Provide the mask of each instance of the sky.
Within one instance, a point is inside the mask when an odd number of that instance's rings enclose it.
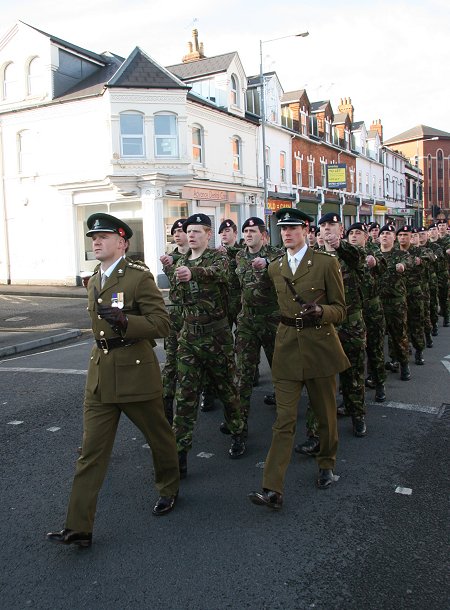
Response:
[[[56,0],[0,0],[0,38],[18,20],[97,53],[109,50],[126,58],[137,45],[163,66],[182,62],[193,27],[197,28],[207,58],[237,50],[247,76],[259,73],[260,42],[308,31],[307,38],[291,37],[263,43],[263,71],[275,71],[285,92],[306,88],[310,102],[329,99],[336,114],[340,98],[350,97],[354,106],[354,121],[364,120],[368,129],[373,120],[382,119],[385,140],[421,123],[450,133],[450,46],[447,32],[450,21],[450,2],[446,0],[340,0],[254,0],[218,2],[211,0],[78,0],[71,2]]]

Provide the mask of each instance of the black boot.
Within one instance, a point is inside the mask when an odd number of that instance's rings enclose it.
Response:
[[[376,387],[376,383],[372,376],[372,375],[369,374],[367,378],[365,380],[365,386],[369,388],[373,389]]]
[[[186,451],[182,451],[178,453],[179,469],[180,475],[180,479],[186,478],[187,474],[187,453]]]
[[[172,426],[173,422],[173,398],[167,397],[168,398],[163,398],[164,410],[167,419],[170,425]]]
[[[449,318],[444,318],[443,325],[443,327],[448,327],[450,326],[450,322]]]
[[[294,449],[296,452],[304,455],[313,456],[317,455],[320,451],[320,441],[318,437],[314,436],[310,436],[304,443],[296,445]]]
[[[259,367],[257,367],[255,371],[253,382],[253,387],[257,387],[259,385],[259,381],[260,377]]]
[[[435,337],[438,336],[438,325],[436,324],[434,324],[432,330],[431,334]]]
[[[397,372],[399,369],[399,364],[397,361],[393,361],[387,362],[385,364],[385,369],[392,372]]]
[[[229,450],[229,457],[233,459],[237,459],[243,455],[246,449],[243,433],[239,435],[232,435],[232,441],[231,446]]]
[[[432,337],[430,332],[426,332],[428,333],[425,333],[426,343],[426,347],[428,348],[432,348],[433,346],[433,342]]]
[[[401,364],[401,372],[400,379],[403,380],[410,380],[411,376],[408,362],[404,364]]]
[[[364,414],[359,416],[352,416],[353,432],[353,434],[357,437],[364,437],[367,433],[367,431]]]
[[[386,399],[385,388],[384,384],[381,383],[376,385],[375,392],[375,401],[380,403],[385,401]]]
[[[422,350],[416,350],[415,355],[415,364],[418,365],[424,365],[424,361],[423,354]]]
[[[204,392],[201,394],[200,405],[200,410],[203,412],[208,412],[213,410],[214,408],[214,401],[215,399],[214,395]]]

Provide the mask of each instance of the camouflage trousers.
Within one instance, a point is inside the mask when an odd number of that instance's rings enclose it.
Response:
[[[430,294],[430,320],[433,327],[438,324],[439,317],[438,313],[439,309],[438,294],[438,290],[437,279],[433,280],[435,281],[430,282],[429,286]]]
[[[444,319],[444,320],[448,321],[450,317],[449,294],[449,277],[447,272],[440,274],[438,280],[438,294],[440,314]]]
[[[176,391],[177,377],[177,360],[178,336],[183,324],[182,308],[178,306],[169,306],[168,309],[171,326],[170,335],[164,339],[165,357],[165,365],[162,373],[163,389],[163,398],[173,399]]]
[[[366,344],[367,364],[368,372],[377,384],[383,384],[386,379],[384,356],[385,322],[383,309],[379,296],[364,302],[363,312],[364,320],[366,327]]]
[[[356,313],[350,316],[338,329],[339,338],[345,353],[349,360],[351,365],[347,370],[339,374],[344,406],[347,413],[353,416],[360,416],[364,415],[366,410],[365,399],[365,378],[364,380],[365,369],[366,328],[361,314]],[[311,406],[308,404],[306,415],[306,426],[308,436],[318,436],[318,421],[312,410]]]
[[[424,325],[423,294],[420,286],[409,287],[407,294],[407,324],[409,336],[414,349],[421,351],[425,350]]]
[[[237,326],[237,321],[238,315],[241,310],[241,294],[240,292],[235,295],[229,295],[228,300],[228,317],[230,325],[230,328],[233,328],[233,325]]]
[[[190,331],[185,323],[179,336],[177,358],[178,356],[178,388],[176,394],[176,408],[173,427],[174,428],[178,452],[191,450],[193,431],[197,416],[199,394],[202,389],[204,373],[212,380],[224,406],[224,412],[225,420],[232,434],[241,434],[243,427],[243,421],[240,414],[238,388],[237,390],[233,337],[231,331],[228,327],[212,330],[207,334],[198,334]]]
[[[272,362],[276,334],[279,322],[279,314],[256,315],[248,313],[244,307],[238,318],[238,322],[236,331],[235,348],[237,360],[238,382],[241,410],[244,420],[247,421],[250,408],[250,402],[256,370],[259,364],[261,347],[263,348],[270,367]]]
[[[430,311],[430,290],[428,282],[425,282],[422,288],[423,294],[423,308],[424,330],[426,334],[431,333],[432,327]]]
[[[404,364],[408,363],[409,357],[409,344],[407,326],[407,314],[406,299],[400,298],[382,299],[384,315],[385,315],[386,328],[389,338],[389,355],[392,360]]]

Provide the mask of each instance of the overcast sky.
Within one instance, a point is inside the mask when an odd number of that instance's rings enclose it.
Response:
[[[364,120],[368,128],[374,119],[380,118],[384,127],[384,139],[389,138],[421,123],[450,132],[450,45],[448,41],[448,29],[450,22],[450,2],[446,0],[343,0],[339,2],[332,0],[229,0],[225,4],[207,0],[78,0],[71,2],[56,0],[0,0],[0,36],[18,19],[37,28],[95,52],[111,51],[126,57],[138,45],[161,65],[179,63],[186,52],[192,28],[196,26],[207,57],[234,51],[238,52],[248,77],[259,72],[259,41],[309,31],[308,38],[290,38],[263,44],[264,71],[277,71],[284,91],[306,88],[311,102],[330,98],[335,113],[341,97],[351,97],[355,110],[355,120]]]

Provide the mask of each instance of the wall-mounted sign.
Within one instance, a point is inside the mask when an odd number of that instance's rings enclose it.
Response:
[[[346,188],[347,183],[346,180],[346,164],[335,164],[331,165],[327,165],[326,168],[327,184],[327,188],[331,189]]]
[[[184,187],[182,190],[182,197],[186,199],[190,199],[202,201],[206,201],[235,202],[236,198],[235,192],[231,192],[223,190],[209,189],[193,187]]]
[[[290,201],[280,200],[269,200],[267,203],[267,208],[272,211],[278,211],[279,209],[288,208],[292,208],[292,204]]]

